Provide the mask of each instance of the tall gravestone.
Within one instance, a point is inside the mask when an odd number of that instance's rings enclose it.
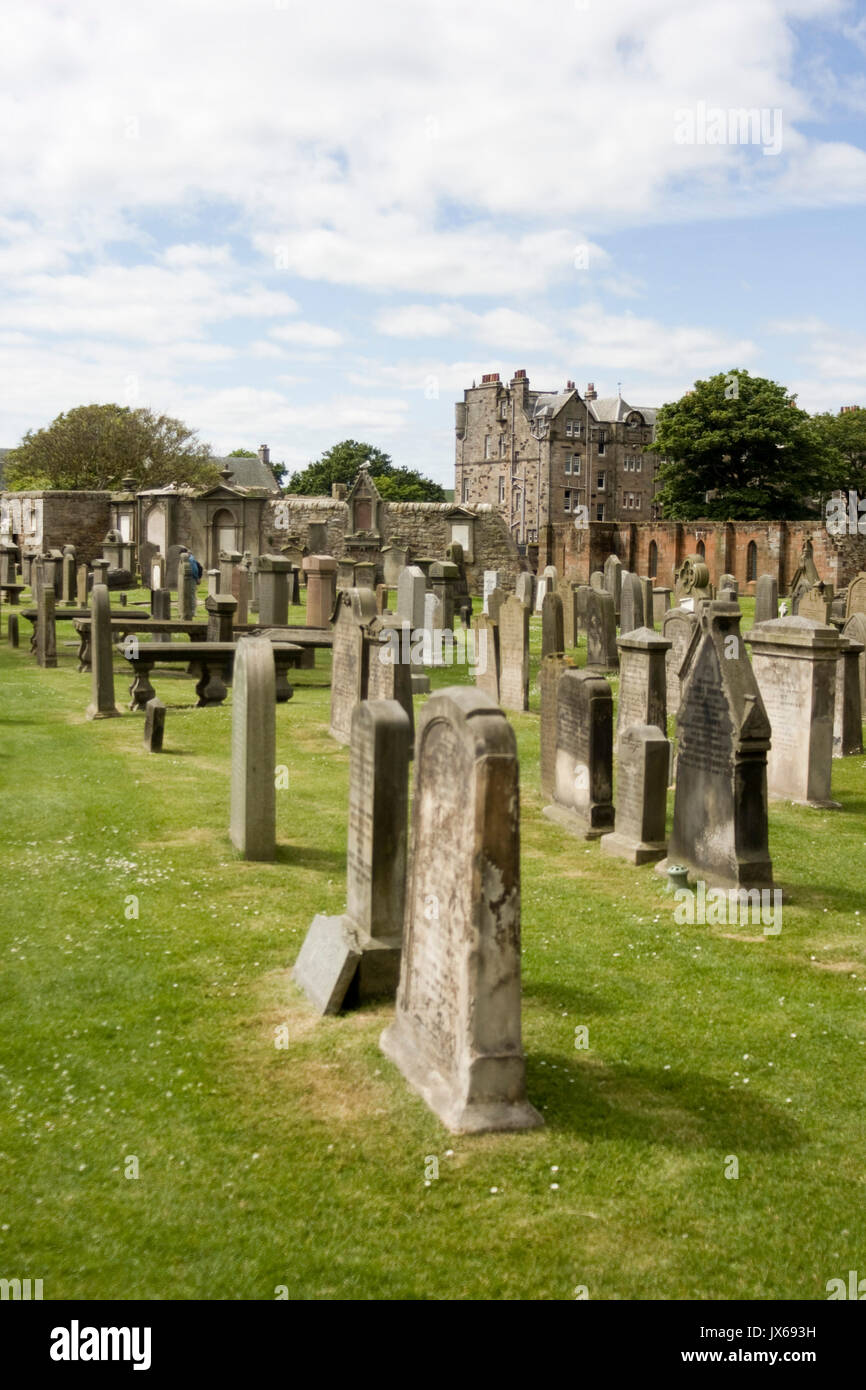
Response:
[[[77,606],[81,608],[86,608],[88,604],[88,587],[89,569],[87,565],[83,563],[78,565],[76,575],[76,596]]]
[[[633,724],[623,730],[619,738],[616,816],[614,832],[601,840],[601,851],[623,858],[636,865],[660,861],[666,855],[666,808],[670,745],[664,734],[654,725]]]
[[[652,609],[654,617],[654,627],[660,627],[663,621],[664,617],[670,606],[670,598],[672,590],[667,587],[662,586],[660,587],[654,587],[652,591]]]
[[[597,570],[592,572],[590,579],[590,587],[597,592],[607,592],[605,588],[605,577],[603,571]]]
[[[504,587],[505,579],[500,570],[485,570],[483,573],[482,588],[482,599],[483,597],[482,610],[484,613],[488,613],[488,595],[496,588]]]
[[[636,576],[640,587],[642,602],[643,626],[652,629],[656,626],[654,606],[654,594],[652,578]]]
[[[848,585],[845,616],[846,620],[856,613],[866,615],[866,572],[859,572]]]
[[[517,577],[515,585],[515,590],[516,596],[530,608],[534,607],[535,593],[535,586],[536,582],[535,577],[531,572],[521,572]]]
[[[36,659],[39,666],[45,668],[53,668],[57,667],[55,614],[56,610],[56,597],[52,586],[42,582],[37,589],[37,614]]]
[[[193,572],[189,555],[183,555],[178,562],[178,611],[180,619],[184,621],[191,621],[195,619],[197,603],[197,582]]]
[[[428,579],[433,593],[439,600],[441,607],[441,621],[440,625],[442,629],[453,630],[455,603],[459,578],[459,571],[457,565],[448,561],[436,561],[430,567]]]
[[[866,615],[859,613],[854,613],[846,621],[842,631],[843,636],[864,647],[864,650],[860,652],[858,659],[860,678],[861,706],[866,713]]]
[[[778,580],[771,575],[765,574],[758,577],[755,590],[755,606],[754,621],[755,625],[776,620],[779,614]]]
[[[576,605],[576,587],[570,580],[564,579],[558,584],[557,593],[562,602],[563,620],[563,637],[565,650],[572,650],[577,644]]]
[[[753,628],[749,634],[754,672],[772,730],[772,741],[767,764],[767,780],[769,795],[817,807],[839,809],[831,794],[834,709],[839,638],[835,628],[802,615],[802,601],[799,615],[777,619]]]
[[[303,569],[306,576],[306,626],[325,628],[329,625],[333,611],[336,597],[336,584],[337,562],[331,555],[313,554],[303,558]]]
[[[119,716],[120,712],[115,703],[114,690],[113,649],[111,630],[110,596],[107,586],[95,583],[91,598],[91,629],[90,633],[91,663],[91,702],[86,712],[87,719],[99,719]]]
[[[543,1122],[526,1098],[524,1058],[521,1043],[519,805],[516,736],[501,710],[480,692],[469,687],[454,687],[434,694],[421,712],[416,743],[416,772],[402,957],[394,1021],[382,1035],[381,1048],[447,1127],[457,1133],[531,1128]]]
[[[552,803],[544,808],[544,815],[580,838],[593,839],[608,833],[614,829],[614,809],[612,799],[612,699],[610,687],[604,677],[585,670],[570,669],[563,672],[558,682],[554,786]]]
[[[664,872],[668,864],[686,866],[698,878],[723,887],[772,888],[773,880],[768,844],[767,755],[770,739],[770,724],[739,628],[741,614],[737,605],[712,601],[702,606],[700,636],[683,686],[677,721],[678,745],[673,829],[668,843],[668,859],[658,867]]]
[[[207,596],[210,597],[216,596],[220,591],[220,570],[217,568],[206,571],[207,587]]]
[[[643,594],[639,578],[630,572],[624,572],[621,577],[620,608],[620,628],[622,635],[644,627]]]
[[[426,589],[426,581],[422,570],[415,566],[405,566],[401,572],[397,584],[397,617],[410,625],[411,633],[421,632],[424,628],[425,614],[424,606]],[[423,668],[423,661],[413,642],[411,649],[412,657],[410,676],[413,693],[427,693],[430,689],[430,681]]]
[[[17,613],[10,613],[7,618],[7,636],[10,647],[17,649],[19,645],[19,619]]]
[[[641,627],[617,639],[620,655],[620,678],[617,708],[616,739],[618,752],[624,730],[633,725],[655,725],[666,739],[667,731],[666,675],[665,658],[672,644],[648,628]]]
[[[547,577],[543,575],[536,579],[535,594],[535,599],[534,612],[539,613],[542,611],[544,599],[548,592],[549,588],[549,581]]]
[[[502,589],[498,587],[491,591],[487,599],[487,614],[493,623],[498,625],[499,621],[501,608],[507,596],[506,592]]]
[[[587,631],[587,616],[589,599],[588,595],[593,591],[590,585],[579,585],[575,587],[575,600],[574,604],[575,610],[574,628],[576,645],[581,635],[585,635]]]
[[[234,573],[234,592],[237,600],[236,623],[237,627],[244,627],[248,624],[249,602],[249,574],[248,570],[237,567]]]
[[[291,562],[283,556],[266,554],[259,556],[258,566],[259,622],[262,627],[285,626],[288,622],[289,591],[288,579],[291,568]]]
[[[615,612],[618,620],[620,615],[621,585],[623,567],[621,561],[614,553],[607,557],[604,567],[604,583],[605,589],[613,598]]]
[[[369,646],[365,700],[393,701],[403,709],[409,721],[410,735],[414,738],[414,712],[411,681],[411,654],[410,635],[401,619],[392,615],[377,615],[368,628]]]
[[[242,553],[238,551],[219,551],[219,592],[226,594],[233,595],[234,591],[234,577],[236,569],[242,558]]]
[[[330,733],[337,741],[346,745],[350,743],[352,714],[355,707],[367,694],[370,642],[366,630],[376,617],[375,596],[371,590],[351,588],[340,592],[333,623]]]
[[[238,641],[234,662],[232,701],[232,751],[230,841],[246,860],[273,861],[276,851],[275,763],[276,759],[276,689],[274,657],[271,642],[266,638],[245,636]]]
[[[674,715],[680,710],[681,686],[700,636],[700,623],[696,614],[685,609],[678,607],[666,611],[662,624],[662,637],[671,644],[665,656],[667,709],[668,714]]]
[[[837,664],[836,676],[833,740],[833,757],[863,754],[862,723],[863,711],[860,686],[859,661],[865,646],[843,635],[840,639],[841,647]]]
[[[356,705],[352,717],[350,751],[346,913],[335,918],[317,914],[305,938],[292,975],[321,1014],[332,1014],[372,997],[394,997],[398,984],[402,941],[407,855],[408,770],[412,734],[405,710],[392,700],[371,699]]]
[[[503,709],[519,712],[529,709],[529,610],[516,596],[510,595],[502,605],[499,613],[500,701]]]
[[[559,655],[542,656],[539,674],[540,704],[540,782],[542,795],[548,799],[553,797],[555,788],[558,688],[564,670],[572,669],[570,659]]]
[[[586,598],[586,626],[587,648],[586,666],[600,671],[617,669],[618,664],[618,650],[616,644],[616,626],[613,596],[606,591],[591,589]]]
[[[76,605],[75,553],[71,551],[63,553],[62,563],[62,599],[65,605],[72,607]]]
[[[549,591],[545,597],[542,610],[542,644],[541,651],[542,659],[546,656],[563,655],[565,650],[564,629],[564,614],[562,597],[558,592]]]
[[[474,671],[476,687],[492,699],[494,703],[499,704],[499,676],[500,664],[499,641],[499,626],[487,615],[481,613],[473,616],[472,629],[474,636],[476,662]]]

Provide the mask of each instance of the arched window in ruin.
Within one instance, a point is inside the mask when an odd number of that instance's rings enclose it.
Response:
[[[757,543],[753,540],[748,543],[746,558],[746,581],[750,582],[757,579]]]
[[[705,544],[703,540],[698,540],[696,547],[696,553],[701,559],[705,559]]]
[[[658,573],[658,549],[656,541],[652,540],[649,546],[649,577],[656,578]]]

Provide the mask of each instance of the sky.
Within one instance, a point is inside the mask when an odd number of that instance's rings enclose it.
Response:
[[[835,0],[472,0],[331,0],[318,6],[291,0],[5,1],[0,14],[0,446],[79,404],[114,401],[180,417],[220,454],[264,444],[293,472],[345,437],[371,442],[402,463],[453,487],[454,403],[482,372],[527,370],[532,387],[561,390],[568,379],[643,406],[677,399],[697,378],[741,367],[784,383],[809,412],[866,403],[866,328],[863,262],[866,190],[866,6]]]

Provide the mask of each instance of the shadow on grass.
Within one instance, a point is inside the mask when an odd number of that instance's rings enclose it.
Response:
[[[341,872],[345,872],[345,850],[336,849],[329,850],[308,846],[300,846],[289,843],[279,843],[276,848],[276,861],[290,864],[296,867],[325,867]]]
[[[714,1078],[694,1072],[675,1073],[625,1066],[614,1069],[602,1065],[582,1063],[563,1066],[561,1056],[532,1054],[528,1059],[527,1093],[535,1106],[545,1105],[544,1118],[549,1129],[570,1131],[583,1138],[628,1140],[680,1149],[719,1149],[740,1154],[744,1149],[777,1152],[799,1148],[806,1139],[798,1124],[782,1108],[746,1090],[742,1083],[732,1089]]]
[[[524,975],[522,982],[522,997],[530,997],[549,1008],[573,1010],[578,1018],[588,1015],[609,1013],[613,1009],[594,991],[583,991],[568,984],[557,981],[528,981]]]

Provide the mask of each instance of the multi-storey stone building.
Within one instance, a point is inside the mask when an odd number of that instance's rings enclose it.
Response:
[[[456,465],[455,500],[470,507],[486,502],[500,509],[518,545],[548,545],[552,528],[573,521],[648,521],[654,517],[653,503],[659,459],[647,449],[654,439],[655,408],[630,406],[621,396],[600,399],[591,383],[582,397],[570,380],[562,392],[532,391],[525,371],[520,370],[506,386],[494,372],[464,392],[464,400],[456,404]]]

